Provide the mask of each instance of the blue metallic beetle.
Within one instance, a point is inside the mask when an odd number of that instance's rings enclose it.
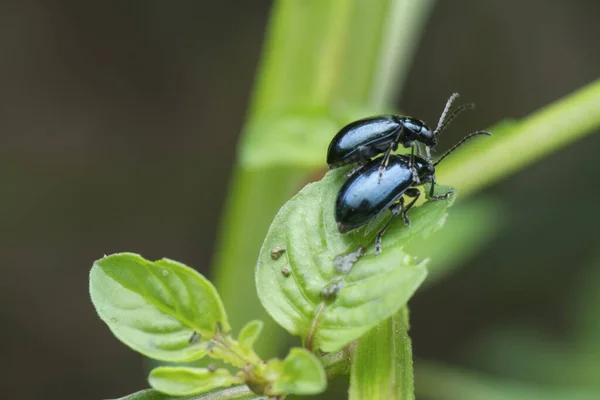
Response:
[[[458,107],[448,115],[453,102],[460,96],[455,92],[448,100],[440,118],[436,129],[432,130],[422,121],[411,117],[392,115],[383,115],[362,119],[351,123],[342,128],[334,137],[330,143],[327,154],[327,163],[330,169],[354,163],[359,164],[346,175],[351,176],[361,169],[371,158],[383,153],[385,157],[381,159],[381,173],[389,161],[391,152],[396,150],[400,144],[406,148],[410,147],[413,155],[416,147],[417,155],[421,153],[418,143],[424,143],[428,158],[430,158],[430,150],[436,147],[439,133],[462,111],[473,108],[474,104],[466,104]]]
[[[344,234],[364,226],[382,212],[389,208],[392,213],[392,217],[378,233],[376,239],[376,255],[381,251],[381,239],[394,218],[401,214],[406,225],[411,226],[407,213],[417,201],[421,193],[416,187],[425,183],[431,183],[429,198],[436,200],[444,199],[449,196],[450,192],[434,197],[435,177],[435,168],[440,162],[457,148],[470,138],[479,135],[492,135],[488,132],[478,131],[466,136],[448,151],[433,164],[429,159],[416,155],[391,155],[382,175],[380,175],[381,158],[374,159],[367,163],[359,174],[354,175],[345,182],[338,193],[335,206],[335,218],[339,232]],[[413,199],[405,205],[404,195]]]

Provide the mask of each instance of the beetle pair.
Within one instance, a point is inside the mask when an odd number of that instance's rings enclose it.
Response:
[[[368,118],[351,123],[340,130],[333,139],[328,150],[327,161],[331,169],[354,163],[359,163],[347,174],[349,178],[340,189],[335,203],[335,217],[339,231],[343,234],[364,226],[382,212],[389,208],[393,215],[376,236],[376,255],[381,251],[381,238],[396,216],[402,215],[405,224],[410,225],[407,213],[416,202],[421,194],[416,187],[425,183],[431,183],[429,196],[433,201],[447,198],[451,193],[434,196],[435,178],[435,167],[446,157],[471,137],[491,134],[484,131],[478,131],[467,135],[434,163],[428,158],[421,156],[419,143],[424,143],[428,157],[431,149],[436,147],[439,134],[457,114],[466,109],[473,108],[472,103],[457,107],[452,113],[448,114],[453,101],[459,96],[455,93],[448,100],[435,131],[430,130],[423,122],[410,117],[396,116],[383,116]],[[396,150],[399,144],[411,148],[411,155],[391,155],[392,151]],[[404,195],[413,199],[406,205]],[[383,157],[372,159],[370,158],[383,153]]]

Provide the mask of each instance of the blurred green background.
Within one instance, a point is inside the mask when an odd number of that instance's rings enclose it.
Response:
[[[112,252],[133,251],[153,260],[164,256],[187,263],[208,275],[219,220],[260,53],[271,2],[131,1],[81,2],[5,1],[0,7],[0,250],[2,254],[0,288],[0,387],[7,398],[75,399],[117,397],[147,386],[142,358],[116,340],[95,314],[87,292],[87,276],[93,260]],[[600,136],[593,135],[469,199],[493,212],[481,224],[492,239],[461,261],[459,269],[419,291],[411,303],[411,332],[417,364],[416,379],[419,386],[419,360],[438,362],[483,374],[485,378],[559,388],[600,387],[600,269],[598,193]],[[560,1],[437,1],[429,19],[397,107],[434,125],[449,93],[459,91],[464,101],[476,101],[478,110],[460,117],[444,135],[443,146],[453,143],[466,133],[509,117],[519,118],[599,77],[600,54],[598,50],[600,3],[592,0]],[[255,290],[251,282],[240,282],[240,288]],[[430,364],[427,376],[436,376]]]

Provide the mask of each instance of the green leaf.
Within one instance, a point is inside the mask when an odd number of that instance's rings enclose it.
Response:
[[[263,322],[259,320],[255,320],[246,324],[242,329],[239,334],[238,339],[239,345],[243,350],[248,351],[253,351],[253,346],[261,332],[263,327]]]
[[[149,382],[152,387],[157,390],[164,393],[176,396],[181,396],[206,392],[219,387],[223,387],[245,383],[242,377],[234,376],[226,369],[221,369],[211,370],[204,368],[178,367],[159,367],[152,370],[149,376]]]
[[[368,399],[373,400],[399,400],[414,399],[414,387],[412,353],[411,341],[408,335],[408,310],[404,307],[392,317],[384,321],[360,338],[353,361],[350,379],[349,400],[356,400]]]
[[[90,293],[92,301],[101,319],[106,323],[117,338],[133,349],[151,358],[167,361],[182,361],[198,359],[206,354],[209,341],[205,340],[211,338],[218,329],[229,330],[226,314],[217,292],[210,282],[194,270],[178,262],[166,259],[153,262],[131,253],[120,253],[105,257],[95,262],[90,273]],[[193,332],[198,332],[199,338],[190,343]]]
[[[271,383],[269,392],[273,394],[286,394],[309,395],[321,393],[325,390],[327,383],[325,372],[322,365],[316,356],[304,348],[292,348],[287,356],[283,361],[277,360],[270,361],[268,365],[266,374],[272,376],[279,376]]]
[[[405,227],[400,219],[394,222],[382,240],[383,252],[378,256],[374,255],[373,239],[378,229],[390,214],[386,213],[364,229],[344,236],[338,232],[333,214],[336,196],[346,171],[337,169],[328,173],[320,182],[310,184],[282,207],[272,223],[260,253],[256,271],[256,282],[259,298],[266,309],[277,322],[291,333],[302,337],[309,348],[328,352],[337,351],[381,321],[389,317],[405,304],[426,277],[425,261],[415,259],[404,252],[402,247],[410,240],[430,233],[442,225],[446,217],[447,208],[452,204],[454,196],[447,200],[428,202],[410,211],[412,227]],[[367,252],[347,271],[335,256],[356,254],[360,246],[367,246]],[[272,248],[286,248],[285,253],[275,260],[271,255]],[[346,266],[353,264],[349,260]]]
[[[183,396],[185,397],[167,395],[154,389],[146,389],[115,400],[267,400],[267,396],[261,396],[254,394],[247,386],[243,385],[226,389],[222,389],[199,395]]]

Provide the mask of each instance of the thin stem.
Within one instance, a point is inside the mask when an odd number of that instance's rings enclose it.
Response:
[[[322,314],[326,306],[327,305],[323,302],[319,304],[309,330],[307,334],[305,342],[304,347],[311,351],[316,351],[313,348],[313,336],[318,327]]]
[[[436,173],[438,181],[450,184],[458,189],[461,196],[477,191],[519,170],[541,158],[573,142],[600,129],[600,79],[577,91],[535,112],[521,121],[502,125],[488,129],[495,135],[485,140],[475,141],[463,147],[445,161]]]
[[[246,365],[255,365],[263,362],[257,354],[252,352],[251,357],[247,357],[239,351],[237,347],[237,343],[232,343],[232,338],[228,336],[223,336],[218,334],[213,337],[213,342],[234,357],[241,361],[241,364]]]
[[[338,376],[346,375],[350,372],[352,357],[358,344],[358,340],[355,340],[339,351],[334,353],[329,353],[322,357],[322,362],[327,374],[328,381]]]

